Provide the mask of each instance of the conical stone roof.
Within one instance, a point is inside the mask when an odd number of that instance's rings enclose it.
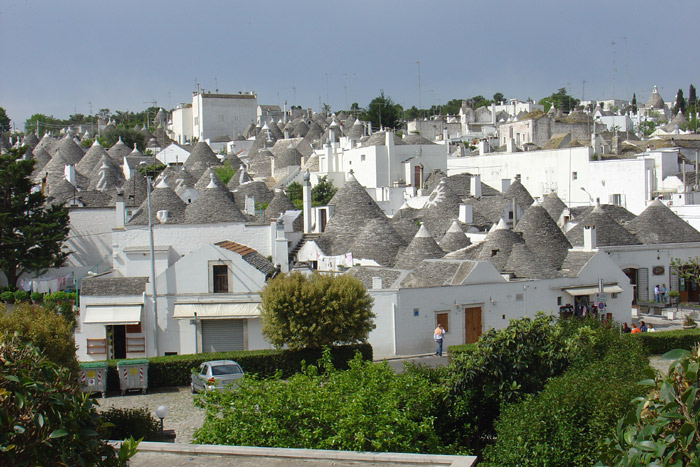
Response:
[[[293,137],[299,137],[304,138],[308,132],[309,128],[303,120],[298,120],[300,121],[296,123],[294,127],[293,134],[292,132]]]
[[[364,126],[358,118],[353,124],[346,133],[347,137],[353,139],[357,140],[361,139],[364,135]]]
[[[233,193],[235,203],[241,211],[245,211],[245,200],[246,196],[253,197],[256,204],[261,205],[270,202],[274,195],[267,187],[263,181],[252,181],[239,185]]]
[[[39,141],[35,133],[29,133],[29,134],[25,136],[22,142],[24,146],[25,145],[28,146],[30,150],[32,150],[38,145]]]
[[[101,163],[104,156],[109,157],[107,152],[96,139],[87,152],[76,166],[76,170],[84,175],[89,176],[97,165]]]
[[[530,251],[542,258],[546,260],[549,265],[555,269],[559,269],[567,255],[571,245],[562,231],[544,208],[544,207],[535,203],[526,210],[519,221],[513,231],[522,233],[525,243]]]
[[[394,215],[390,220],[391,224],[394,229],[404,240],[406,244],[410,243],[420,228],[420,224],[416,221],[411,218]]]
[[[263,148],[257,151],[257,155],[249,161],[248,170],[253,174],[256,179],[260,179],[272,176],[272,161],[274,157],[272,153],[269,149]]]
[[[480,245],[480,249],[476,259],[482,261],[490,261],[499,272],[505,272],[508,261],[514,245],[519,243],[524,245],[524,241],[520,234],[513,232],[502,219],[497,226],[493,230],[489,232],[484,240]]]
[[[523,212],[527,209],[533,204],[534,200],[530,194],[527,190],[522,184],[519,179],[516,178],[511,184],[504,194],[505,198],[510,199],[515,199],[518,205]]]
[[[268,222],[274,218],[278,218],[278,216],[287,211],[292,211],[297,209],[292,202],[284,192],[282,189],[275,189],[273,198],[272,198],[264,212],[264,220]]]
[[[700,233],[672,211],[667,206],[657,199],[650,204],[641,214],[624,226],[644,244],[681,243],[685,243],[700,242]]]
[[[631,233],[619,224],[601,209],[600,205],[596,205],[590,213],[586,216],[575,226],[566,233],[566,237],[573,246],[583,246],[584,242],[584,226],[596,226],[596,244],[599,246],[608,246],[633,245],[640,244],[640,241]]]
[[[157,217],[158,211],[164,210],[168,211],[168,217],[165,223],[168,224],[184,223],[186,203],[162,180],[153,190],[151,194],[151,222],[155,225],[160,223]],[[147,200],[145,200],[133,217],[128,223],[130,225],[148,225],[148,207]]]
[[[398,256],[396,263],[396,267],[400,269],[414,269],[425,259],[431,259],[442,258],[445,253],[439,246],[426,227],[423,224],[416,235],[407,248],[402,251]]]
[[[70,164],[76,165],[82,158],[86,154],[83,150],[73,139],[73,138],[67,135],[59,141],[57,148],[57,152],[61,152],[65,160],[69,161],[69,165]]]
[[[51,155],[42,147],[36,146],[31,152],[31,157],[35,162],[33,171],[33,175],[38,174],[48,163],[51,159]]]
[[[210,173],[210,182],[204,189],[198,189],[199,196],[186,206],[185,211],[185,223],[190,224],[204,224],[234,222],[246,222],[246,218],[235,204],[232,199],[227,189],[220,184],[213,173]]]
[[[107,152],[112,159],[120,166],[123,165],[124,158],[130,154],[133,149],[126,145],[120,138]]]
[[[123,175],[121,171],[106,153],[102,157],[101,161],[96,165],[88,176],[89,180],[88,190],[94,191],[107,192],[115,191],[124,183]]]
[[[219,159],[206,142],[201,141],[197,143],[184,164],[186,168],[190,169],[199,163],[199,164],[203,166],[202,173],[206,168],[211,166],[220,165]]]
[[[139,207],[147,200],[147,192],[148,180],[140,172],[136,171],[124,184],[121,189],[123,192],[123,196],[126,207]],[[113,195],[112,203],[116,202],[116,192],[114,197]]]
[[[529,249],[526,244],[519,243],[515,243],[512,247],[509,257],[504,269],[507,272],[512,273],[519,278],[548,279],[562,276],[547,262]]]
[[[50,156],[54,155],[57,149],[58,141],[52,137],[47,133],[41,139],[35,148],[35,149],[40,148],[45,150]]]
[[[323,244],[331,251],[322,250],[329,255],[342,254],[346,253],[347,246],[352,244],[361,230],[363,223],[375,218],[386,218],[384,213],[351,173],[347,173],[345,185],[341,186],[328,204],[336,208],[327,223],[326,229],[322,236]]]
[[[542,206],[547,212],[554,221],[557,223],[563,211],[567,208],[565,203],[561,200],[555,192],[551,192],[543,197]]]
[[[459,206],[463,203],[461,197],[452,191],[444,177],[433,190],[429,196],[428,200],[419,213],[419,217],[429,231],[439,239],[445,235],[452,223],[452,220],[459,217]]]
[[[440,248],[446,252],[452,252],[466,247],[471,245],[471,240],[465,234],[458,221],[455,219],[439,243]]]
[[[394,230],[386,217],[377,217],[367,221],[354,239],[348,251],[352,252],[354,259],[370,259],[385,267],[392,267],[400,250],[406,247],[406,244],[399,234]]]
[[[236,172],[226,185],[230,191],[233,191],[241,184],[253,181],[253,180],[247,172],[247,170],[244,164],[241,164],[238,168]]]

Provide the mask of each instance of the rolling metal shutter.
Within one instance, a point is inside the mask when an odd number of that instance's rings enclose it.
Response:
[[[648,301],[649,299],[648,269],[649,268],[639,268],[637,271],[637,301]]]
[[[243,319],[230,319],[226,320],[202,320],[201,323],[203,352],[219,352],[244,350],[244,336]]]

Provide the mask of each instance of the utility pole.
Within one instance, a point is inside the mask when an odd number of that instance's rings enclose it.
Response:
[[[418,91],[418,104],[419,112],[422,108],[421,97],[421,89],[420,68],[420,61],[416,61],[417,67],[417,71]]]

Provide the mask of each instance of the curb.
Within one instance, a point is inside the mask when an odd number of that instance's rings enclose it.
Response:
[[[439,465],[455,467],[472,467],[478,459],[474,456],[462,456],[423,454],[395,453],[384,453],[322,450],[237,446],[186,444],[151,442],[142,441],[138,447],[138,452],[149,453],[178,454],[191,456],[202,455],[237,456],[284,459],[327,461],[337,461],[379,463],[397,463]],[[117,447],[122,443],[119,441],[109,441]]]

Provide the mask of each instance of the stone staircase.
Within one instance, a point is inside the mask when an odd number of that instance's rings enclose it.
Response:
[[[310,240],[312,241],[317,239],[321,237],[322,233],[306,233],[295,247],[289,254],[289,262],[290,268],[294,266],[297,262],[297,256],[299,252],[306,242]]]

